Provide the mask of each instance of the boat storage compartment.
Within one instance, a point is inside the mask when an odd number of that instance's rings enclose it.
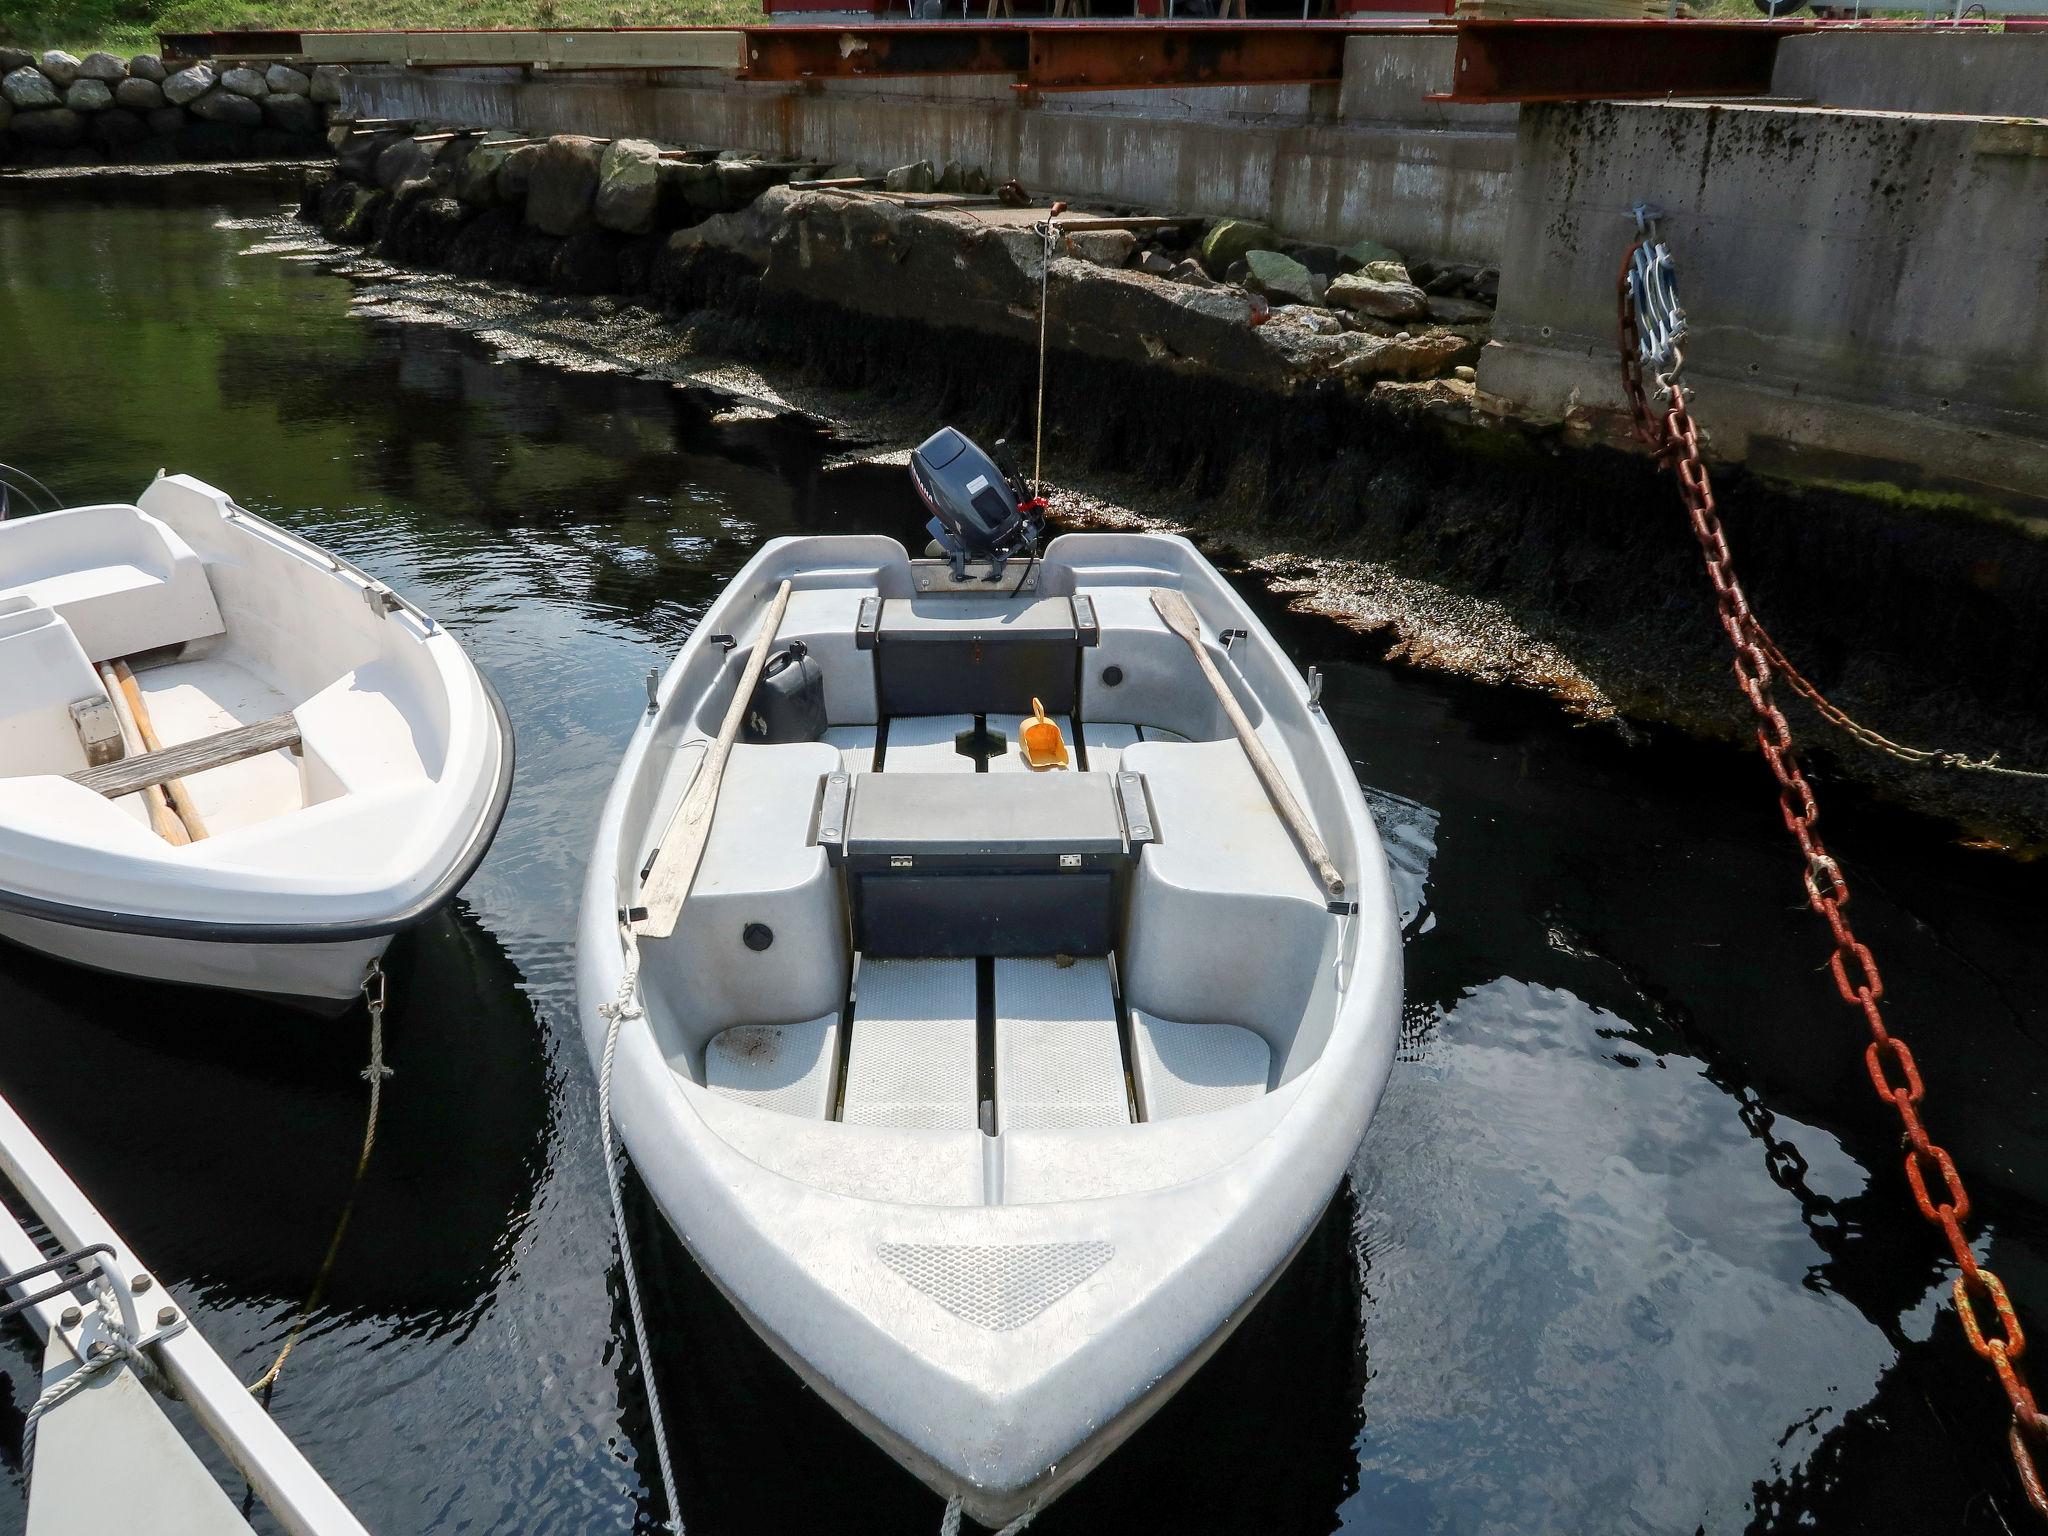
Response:
[[[870,957],[927,957],[1103,955],[1115,947],[1120,887],[1155,828],[1142,775],[1062,772],[1042,775],[888,772],[827,775],[822,783],[817,840],[844,870],[856,949]]]
[[[1095,645],[1100,632],[1092,600],[1085,596],[1017,600],[1008,595],[948,594],[906,598],[864,597],[858,615],[855,644],[874,653],[879,707],[883,716],[1003,713],[1029,715],[1035,697],[1052,714],[1072,713],[1078,701],[1078,666],[1082,647]]]

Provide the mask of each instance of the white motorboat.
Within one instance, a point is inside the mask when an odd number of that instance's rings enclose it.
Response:
[[[1344,1176],[1377,1101],[1397,1043],[1401,980],[1398,922],[1383,854],[1350,763],[1299,672],[1219,574],[1182,538],[1128,534],[1068,534],[1027,559],[969,537],[964,550],[940,528],[947,559],[918,561],[883,536],[821,536],[771,541],[732,581],[656,685],[603,812],[585,893],[577,951],[581,1021],[594,1059],[610,1056],[612,1115],[643,1181],[685,1244],[752,1326],[810,1384],[930,1487],[992,1527],[1044,1506],[1132,1433],[1231,1333],[1302,1245]],[[943,432],[918,451],[921,486],[929,462],[980,452]]]
[[[277,996],[324,1011],[345,1008],[396,932],[429,916],[468,879],[495,835],[510,784],[514,747],[501,704],[456,641],[429,616],[347,562],[235,505],[224,493],[186,476],[159,476],[134,505],[89,505],[0,522],[0,938],[102,970]]]

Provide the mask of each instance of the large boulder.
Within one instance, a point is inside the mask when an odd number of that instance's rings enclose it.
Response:
[[[231,67],[220,76],[220,84],[223,89],[237,95],[252,99],[259,99],[269,94],[269,87],[263,74],[253,68],[243,67]]]
[[[407,182],[429,178],[433,169],[434,155],[432,149],[407,136],[381,150],[377,157],[374,168],[374,181],[380,187],[390,189]]]
[[[17,110],[25,112],[57,108],[63,105],[61,93],[49,78],[33,67],[23,66],[0,78],[0,95]]]
[[[1379,261],[1401,261],[1399,252],[1383,244],[1369,240],[1361,240],[1341,251],[1340,256],[1343,271],[1349,272],[1359,270],[1371,263]]]
[[[125,152],[146,141],[152,136],[142,115],[120,108],[112,108],[95,114],[88,128],[89,139],[117,158],[125,158]]]
[[[283,64],[272,64],[264,73],[264,79],[269,92],[276,94],[287,94],[299,96],[310,96],[311,79],[299,70]]]
[[[10,126],[10,134],[18,143],[46,150],[70,149],[83,142],[88,119],[82,114],[63,106],[31,111],[18,111]]]
[[[754,161],[722,160],[714,166],[723,208],[734,210],[745,207],[763,192],[787,179],[788,173],[786,169]]]
[[[537,144],[525,144],[511,151],[498,171],[496,186],[498,198],[509,204],[523,204],[527,198],[530,188],[532,173],[544,146]]]
[[[207,64],[197,63],[168,76],[162,84],[166,100],[172,104],[182,106],[191,104],[213,89],[218,79],[216,72]]]
[[[79,64],[78,71],[79,77],[96,80],[111,86],[128,77],[129,69],[124,61],[111,53],[96,51],[88,54]]]
[[[1420,288],[1408,283],[1382,282],[1358,272],[1337,277],[1328,287],[1326,301],[1330,306],[1385,320],[1400,320],[1418,318],[1427,312],[1428,298]]]
[[[341,83],[347,71],[341,67],[333,65],[321,65],[314,68],[309,80],[309,94],[314,101],[326,104],[339,104],[341,97]]]
[[[496,129],[473,145],[456,166],[450,184],[451,194],[471,207],[486,208],[500,201],[502,195],[497,184],[498,173],[514,151],[495,140],[513,137]]]
[[[1278,243],[1274,231],[1265,224],[1249,220],[1221,219],[1203,237],[1199,252],[1200,263],[1212,276],[1221,277],[1254,249],[1269,249]]]
[[[1478,358],[1480,342],[1453,333],[1439,332],[1388,338],[1354,331],[1336,339],[1347,351],[1335,370],[1339,377],[1360,380],[1433,378]]]
[[[661,197],[664,221],[688,223],[721,209],[723,196],[716,165],[686,160],[665,160],[660,163]]]
[[[604,148],[592,139],[575,136],[557,136],[541,146],[531,168],[526,204],[526,222],[548,234],[564,237],[590,228]]]
[[[0,45],[0,75],[5,75],[21,68],[34,66],[35,56],[27,50]]]
[[[922,161],[889,170],[884,177],[884,190],[901,193],[928,193],[936,189],[938,175],[929,160]]]
[[[1255,248],[1246,253],[1247,274],[1245,286],[1277,303],[1312,306],[1321,303],[1320,280],[1303,264],[1280,252]]]
[[[263,120],[262,110],[256,101],[245,96],[222,89],[216,89],[190,103],[188,109],[192,115],[206,122],[248,129],[259,127]]]
[[[95,113],[105,111],[114,104],[114,96],[107,84],[97,79],[82,76],[65,89],[64,105],[76,111]]]
[[[61,89],[67,87],[79,77],[81,61],[70,53],[60,50],[49,50],[41,55],[37,62],[37,66],[45,76]]]
[[[320,109],[304,95],[278,93],[264,98],[260,104],[265,120],[273,127],[285,133],[301,137],[313,137],[319,134],[321,126]]]
[[[1432,319],[1450,325],[1490,324],[1495,314],[1494,307],[1482,301],[1451,296],[1432,295],[1428,299],[1428,313]]]
[[[162,106],[147,113],[145,120],[151,132],[160,137],[174,136],[184,128],[187,120],[184,109],[176,106]]]
[[[1118,268],[1126,264],[1137,247],[1136,235],[1126,230],[1096,230],[1065,235],[1064,241],[1071,254],[1099,266]]]
[[[116,104],[128,110],[146,113],[165,106],[165,98],[160,84],[145,77],[132,76],[115,85],[113,94]]]
[[[613,141],[604,151],[600,159],[598,184],[593,202],[593,216],[597,226],[627,234],[645,234],[653,229],[660,196],[660,152],[655,144],[643,140],[621,139]]]
[[[160,84],[167,78],[167,71],[159,56],[144,54],[135,56],[128,61],[128,72],[131,78],[141,79]]]

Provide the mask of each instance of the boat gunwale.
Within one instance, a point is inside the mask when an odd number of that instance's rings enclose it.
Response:
[[[49,900],[0,886],[0,911],[76,928],[198,942],[250,944],[315,944],[344,942],[403,932],[426,921],[459,892],[480,866],[494,842],[510,799],[516,759],[516,736],[502,699],[483,671],[461,651],[488,702],[502,748],[497,774],[487,805],[463,851],[429,889],[396,912],[377,917],[306,923],[265,923],[117,911]]]

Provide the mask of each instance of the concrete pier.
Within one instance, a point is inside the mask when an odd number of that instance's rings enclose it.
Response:
[[[963,162],[1032,188],[1176,212],[1259,218],[1298,240],[1383,242],[1409,256],[1500,264],[1502,305],[1479,383],[1510,414],[1594,429],[1620,403],[1613,352],[1614,273],[1631,234],[1625,211],[1640,199],[1663,208],[1694,330],[1688,356],[1716,456],[1799,481],[1884,486],[2018,513],[2048,529],[2048,267],[2048,118],[2013,115],[2048,111],[2048,35],[1833,29],[1784,41],[1770,102],[1463,106],[1428,99],[1450,88],[1456,40],[1448,34],[1349,37],[1339,84],[1043,94],[1014,91],[1000,76],[745,83],[712,69],[543,73],[515,68],[358,67],[348,78],[348,103],[366,115],[731,146],[824,163]]]

